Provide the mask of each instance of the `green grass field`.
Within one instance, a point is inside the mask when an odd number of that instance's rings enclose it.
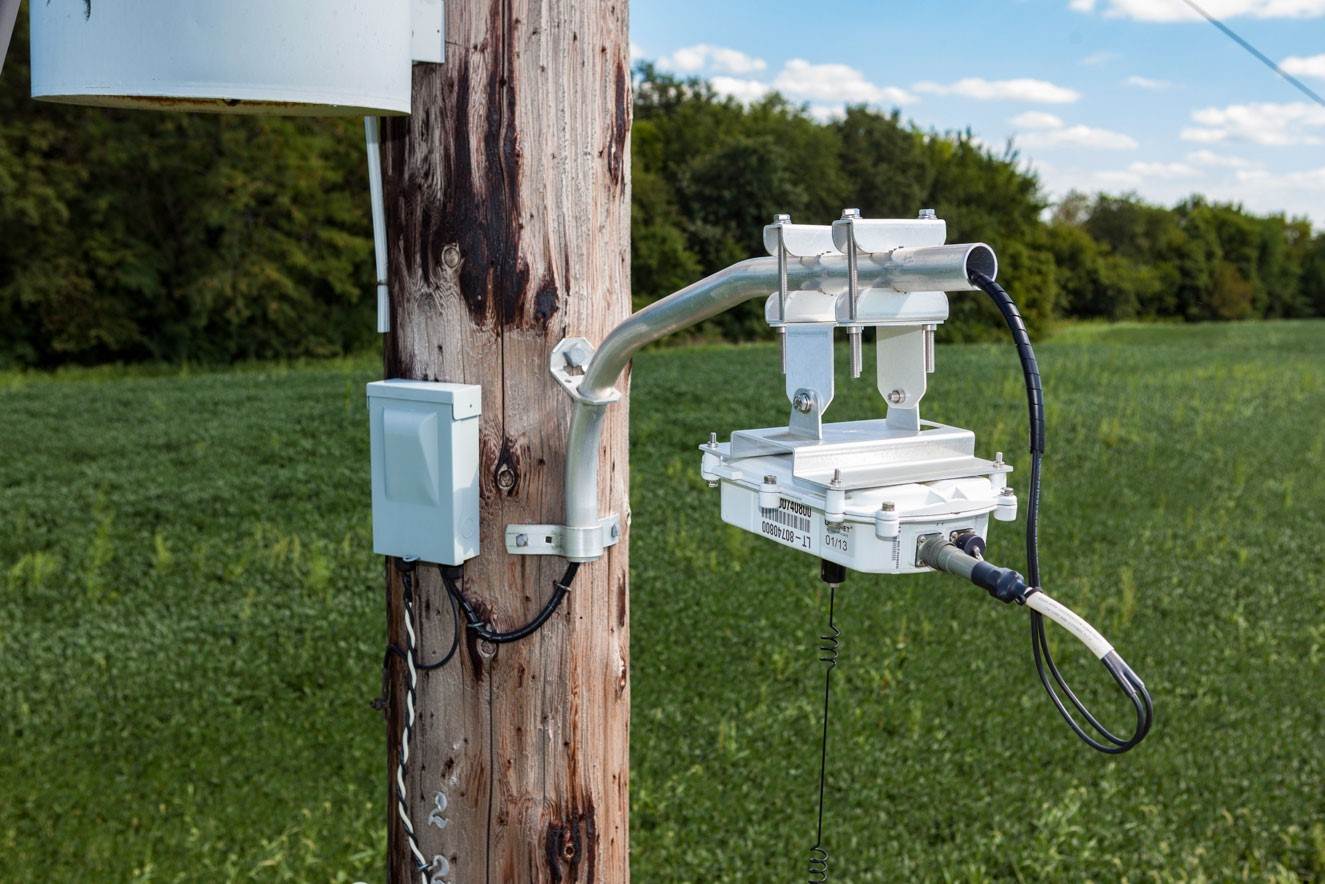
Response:
[[[1071,328],[1041,348],[1050,419],[1043,534],[1046,587],[1100,625],[1152,688],[1158,719],[1150,739],[1133,754],[1112,760],[1082,747],[1058,720],[1033,675],[1025,614],[947,577],[852,578],[838,599],[842,642],[827,826],[835,880],[1209,881],[1325,879],[1325,469],[1325,322],[1184,327],[1096,326]],[[377,694],[383,637],[381,562],[371,554],[364,382],[377,375],[371,359],[223,372],[78,371],[0,379],[0,881],[380,881],[384,843],[384,728],[368,702]],[[716,496],[698,479],[696,446],[709,433],[782,422],[786,412],[772,347],[660,350],[637,359],[633,400],[633,867],[636,881],[801,881],[813,827],[821,666],[814,648],[827,603],[812,560],[720,524]],[[984,455],[999,449],[1023,467],[1026,409],[1011,346],[941,347],[926,416],[976,429]],[[1056,644],[1087,695],[1120,715],[1103,670],[1060,640]],[[869,383],[842,383],[832,418],[863,417],[879,409]],[[1021,525],[995,524],[990,557],[1021,567]]]

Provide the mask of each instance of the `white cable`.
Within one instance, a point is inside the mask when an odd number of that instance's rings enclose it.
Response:
[[[407,572],[401,575],[405,588],[403,595],[403,616],[407,639],[407,652],[404,656],[406,661],[408,676],[406,699],[406,723],[402,733],[396,774],[397,812],[407,836],[409,848],[415,859],[422,884],[429,884],[428,873],[429,864],[425,859],[418,844],[413,824],[408,811],[405,779],[415,718],[415,709],[417,682],[417,672],[414,661],[416,646],[416,637],[413,625],[412,575]]]
[[[1112,645],[1093,627],[1081,617],[1043,591],[1030,593],[1024,604],[1061,626],[1089,648],[1096,657],[1102,659],[1114,650]]]

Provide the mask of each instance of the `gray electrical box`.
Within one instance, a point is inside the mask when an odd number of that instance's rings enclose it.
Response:
[[[458,565],[479,553],[479,429],[482,391],[475,385],[388,379],[366,385],[370,419],[374,552],[385,556],[410,557],[439,564]]]

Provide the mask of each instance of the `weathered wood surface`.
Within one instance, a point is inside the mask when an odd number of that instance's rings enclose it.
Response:
[[[464,591],[503,630],[520,625],[540,609],[566,564],[560,559],[507,556],[502,533],[508,523],[562,522],[562,467],[571,401],[548,375],[549,352],[562,337],[580,335],[597,342],[629,312],[629,170],[630,84],[626,0],[451,0],[446,6],[447,63],[415,66],[413,117],[388,121],[384,144],[394,330],[387,343],[387,376],[467,382],[483,385],[481,444],[482,555],[465,566]],[[584,567],[562,608],[537,636],[499,649],[470,641],[442,671],[420,676],[419,715],[408,783],[416,829],[427,857],[444,856],[450,872],[434,879],[449,882],[628,882],[628,534],[603,560]],[[614,405],[605,429],[600,496],[603,512],[627,513],[627,405]],[[423,657],[431,659],[451,643],[451,612],[435,568],[421,567],[416,595]],[[389,881],[417,882],[391,800]],[[404,705],[402,667],[394,663],[388,725],[392,781]],[[398,581],[387,580],[390,639],[402,643]],[[440,793],[446,810],[434,815]]]

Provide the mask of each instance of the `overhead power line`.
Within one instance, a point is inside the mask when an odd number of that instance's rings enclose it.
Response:
[[[1198,13],[1227,36],[1315,102],[1325,108],[1325,99],[1299,79],[1285,71],[1273,60],[1221,21],[1213,16],[1192,0],[1183,0],[1183,2]]]

